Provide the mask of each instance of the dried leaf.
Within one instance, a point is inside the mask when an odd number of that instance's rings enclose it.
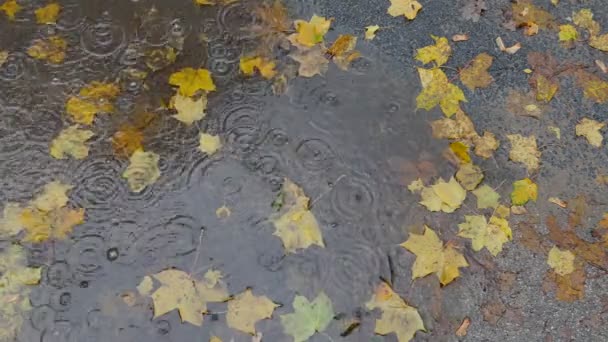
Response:
[[[443,37],[439,37],[431,35],[431,38],[435,41],[434,45],[425,46],[425,47],[417,49],[417,52],[415,58],[425,64],[427,64],[431,62],[435,62],[436,66],[440,66],[446,63],[451,55],[452,51],[447,38]]]
[[[216,87],[212,80],[211,73],[206,69],[196,69],[188,67],[182,69],[179,71],[172,74],[169,79],[169,84],[179,87],[179,94],[186,97],[190,97],[195,95],[200,90],[208,92],[216,90]]]
[[[400,245],[417,256],[412,268],[412,279],[423,277],[434,272],[442,285],[447,285],[460,275],[459,270],[460,267],[468,267],[469,265],[464,256],[457,251],[452,245],[448,244],[444,245],[433,230],[426,226],[423,235],[410,233],[409,239]]]
[[[471,192],[477,197],[477,209],[494,208],[498,208],[499,204],[500,195],[492,188],[485,184]]]
[[[474,153],[478,156],[482,157],[486,159],[491,157],[498,148],[500,144],[493,133],[485,131],[483,136],[475,136],[473,140],[475,147]]]
[[[591,145],[595,147],[601,147],[603,137],[600,131],[605,125],[605,123],[601,123],[595,120],[584,118],[575,126],[576,136],[584,136]]]
[[[39,8],[35,10],[36,19],[38,24],[54,24],[57,20],[61,7],[58,3],[50,3],[43,7]]]
[[[572,17],[574,24],[588,31],[591,37],[595,36],[599,33],[601,29],[599,23],[593,20],[593,12],[589,9],[582,9],[577,12],[573,13]]]
[[[144,137],[142,132],[136,127],[132,125],[127,125],[122,126],[120,130],[119,130],[113,135],[111,140],[114,153],[121,157],[129,157],[137,150],[143,149],[143,141]]]
[[[471,320],[467,317],[465,317],[465,318],[455,333],[455,335],[459,337],[463,337],[467,335],[467,331],[471,323]]]
[[[381,282],[376,288],[373,297],[366,304],[367,309],[372,310],[377,308],[381,310],[382,316],[376,320],[375,333],[381,335],[387,335],[394,332],[399,342],[405,342],[409,341],[413,338],[417,331],[426,331],[421,317],[416,308],[409,305],[396,293],[392,289],[387,283]]]
[[[553,24],[554,20],[553,16],[546,11],[532,4],[531,0],[517,0],[512,5],[512,18],[517,26],[525,28],[525,33],[528,35],[533,35],[537,33],[539,29],[545,29],[549,27]]]
[[[370,26],[366,26],[365,29],[365,40],[372,40],[375,38],[376,34],[376,33],[380,28],[380,26],[376,25],[372,25]]]
[[[104,83],[95,81],[82,88],[77,96],[71,96],[66,103],[66,110],[68,114],[70,114],[75,122],[88,125],[92,124],[96,114],[103,113],[110,113],[114,111],[114,106],[112,102],[118,95],[120,91],[119,87],[115,84],[111,83]]]
[[[418,1],[414,0],[390,0],[391,4],[387,11],[388,14],[394,17],[404,15],[407,19],[411,20],[415,19],[418,13],[422,8],[422,5]]]
[[[457,42],[467,41],[469,40],[469,36],[465,34],[456,34],[452,36],[452,41]]]
[[[456,178],[465,189],[471,191],[475,189],[479,183],[483,180],[484,176],[481,168],[475,165],[468,163],[470,164],[462,164],[456,174]]]
[[[79,129],[78,125],[73,125],[61,131],[57,137],[51,142],[50,151],[51,156],[57,159],[65,159],[68,155],[73,157],[76,159],[82,159],[88,156],[89,151],[89,147],[84,144],[89,139],[95,135],[92,131],[88,130]]]
[[[520,180],[513,182],[513,190],[511,194],[511,198],[512,204],[518,206],[526,204],[530,200],[536,201],[537,197],[538,189],[536,184],[532,182],[529,178],[527,178]]]
[[[538,170],[540,162],[541,153],[538,151],[535,136],[525,137],[519,134],[506,135],[511,144],[511,149],[509,155],[510,160],[524,164],[530,173],[531,172]]]
[[[256,71],[260,73],[260,75],[266,79],[272,79],[276,75],[277,71],[275,70],[276,64],[274,61],[265,58],[259,57],[241,57],[240,62],[240,68],[241,72],[247,76],[252,76]]]
[[[199,150],[204,153],[211,155],[218,151],[222,146],[219,136],[205,133],[201,133],[199,139]]]
[[[464,69],[460,70],[460,80],[465,86],[471,90],[475,90],[477,88],[484,88],[490,85],[494,80],[487,70],[492,66],[493,57],[486,53],[481,53],[472,60]]]
[[[559,198],[557,197],[550,197],[549,199],[548,197],[548,202],[555,204],[560,207],[562,208],[566,208],[567,207],[567,203]]]
[[[38,39],[34,40],[32,44],[27,51],[28,55],[34,58],[42,60],[47,60],[51,63],[56,64],[62,63],[66,56],[67,42],[61,37],[57,35],[53,35],[45,39]]]
[[[591,73],[582,70],[578,70],[575,74],[576,80],[577,85],[583,89],[583,93],[585,98],[589,99],[598,103],[605,103],[608,99],[608,82],[597,76]]]
[[[474,251],[479,251],[484,247],[494,256],[501,252],[503,244],[511,240],[512,238],[512,232],[506,219],[493,216],[490,219],[489,224],[483,215],[477,215],[473,216],[469,215],[465,215],[465,222],[458,225],[459,229],[458,235],[466,238],[470,238],[472,243],[472,247]]]
[[[153,152],[145,152],[142,150],[137,150],[130,156],[130,164],[123,173],[121,177],[126,178],[132,191],[138,193],[145,189],[148,186],[153,184],[160,176],[160,172],[158,164],[160,156]]]
[[[531,93],[525,94],[514,90],[510,90],[507,98],[506,105],[508,111],[515,115],[531,117],[539,119],[550,107],[543,103],[538,102],[535,95]]]
[[[323,75],[327,69],[329,61],[325,58],[323,50],[321,46],[315,46],[315,47],[302,51],[294,51],[288,56],[299,63],[298,74],[303,77],[312,77],[315,75]]]
[[[227,325],[237,330],[254,335],[256,333],[255,326],[256,322],[263,319],[271,318],[274,309],[280,305],[273,303],[267,296],[254,296],[250,289],[248,289],[243,292],[235,296],[235,298],[228,303],[228,311],[226,317]]]
[[[487,5],[485,0],[467,0],[466,4],[461,8],[461,14],[462,18],[466,20],[470,20],[474,22],[478,22],[483,13],[488,9]]]
[[[416,99],[417,109],[421,109],[430,110],[438,105],[446,116],[449,117],[456,113],[460,108],[460,102],[467,102],[464,94],[459,87],[449,82],[447,77],[443,71],[439,68],[433,69],[428,69],[418,68],[418,72],[421,80],[422,90]]]
[[[331,301],[323,291],[313,301],[309,301],[305,296],[296,295],[293,301],[293,306],[294,312],[282,315],[280,317],[285,333],[292,336],[295,342],[302,342],[306,341],[317,332],[322,332],[327,328],[334,316],[333,306]]]

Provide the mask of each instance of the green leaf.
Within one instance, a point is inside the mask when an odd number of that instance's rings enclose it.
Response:
[[[321,332],[325,330],[331,321],[334,315],[333,309],[331,301],[324,292],[321,292],[311,303],[305,296],[295,296],[293,303],[294,313],[281,315],[281,322],[286,334],[293,336],[295,342],[306,341],[317,332]]]

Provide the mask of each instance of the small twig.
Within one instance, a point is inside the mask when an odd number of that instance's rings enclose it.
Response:
[[[199,257],[200,255],[200,251],[202,244],[202,239],[204,231],[204,227],[201,227],[201,230],[199,236],[199,241],[196,250],[196,252],[194,260],[190,269],[189,276],[192,277],[194,269],[194,268],[198,262]]]
[[[345,174],[341,174],[333,183],[333,185],[331,188],[327,190],[320,194],[317,198],[313,200],[309,207],[311,207],[322,198],[333,190],[333,186],[334,186],[338,184],[346,175]]]

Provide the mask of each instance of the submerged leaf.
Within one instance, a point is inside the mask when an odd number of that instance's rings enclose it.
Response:
[[[143,141],[144,137],[142,132],[136,127],[132,125],[123,125],[120,130],[113,135],[111,140],[113,149],[115,154],[122,157],[129,157],[137,150],[143,149]]]
[[[499,204],[500,195],[492,188],[485,184],[471,192],[477,197],[477,208],[479,209],[494,208],[498,208]]]
[[[207,104],[207,96],[204,94],[202,94],[195,99],[190,97],[184,96],[178,93],[173,98],[173,107],[177,110],[177,114],[171,116],[187,125],[192,125],[195,121],[198,121],[204,118],[206,114],[205,112]]]
[[[394,332],[399,342],[405,342],[409,341],[413,338],[417,331],[426,331],[421,317],[416,308],[410,306],[396,293],[392,289],[387,283],[381,282],[376,288],[373,297],[366,304],[367,309],[373,310],[377,308],[381,310],[382,316],[376,320],[375,333],[381,335],[386,335]]]
[[[142,191],[148,186],[153,184],[160,176],[160,172],[158,164],[160,156],[153,152],[145,152],[142,150],[137,150],[130,156],[130,163],[126,170],[123,172],[122,177],[126,178],[132,191],[137,193]]]
[[[21,11],[22,7],[18,4],[16,0],[6,0],[0,7],[0,11],[3,11],[8,18],[8,19],[12,21],[14,20],[17,13]]]
[[[66,238],[76,225],[84,223],[85,209],[79,209],[61,208],[48,212],[33,208],[26,208],[21,213],[20,220],[22,225],[27,233],[23,240],[28,242],[39,243],[46,241],[51,238],[55,240],[57,239],[61,240]]]
[[[483,180],[484,176],[481,168],[472,164],[468,163],[466,164],[462,164],[456,174],[456,178],[465,189],[471,191],[475,189],[479,183]]]
[[[464,256],[455,249],[450,244],[444,245],[433,230],[426,226],[423,235],[410,233],[409,239],[400,245],[416,255],[416,259],[412,268],[412,279],[423,277],[434,272],[442,285],[447,285],[460,275],[459,270],[460,267],[468,267],[469,265]]]
[[[52,24],[56,22],[61,8],[60,4],[54,3],[50,3],[43,7],[39,8],[35,10],[36,19],[38,24]]]
[[[92,124],[96,114],[103,113],[110,113],[114,111],[114,106],[112,102],[118,95],[120,91],[119,87],[115,84],[111,83],[104,83],[95,81],[82,88],[77,96],[71,96],[66,103],[66,110],[68,114],[70,114],[75,122],[88,125]]]
[[[50,151],[51,156],[57,159],[64,159],[68,155],[73,157],[76,159],[83,159],[89,154],[89,148],[84,143],[94,135],[93,131],[87,130],[79,129],[78,125],[73,125],[61,131],[57,137],[51,142]]]
[[[592,19],[594,15],[590,9],[582,9],[577,12],[573,13],[572,17],[574,24],[584,29],[588,30],[589,34],[591,37],[595,36],[599,33],[601,29],[599,23]]]
[[[312,77],[315,75],[323,75],[327,69],[329,61],[325,58],[323,50],[321,46],[316,46],[309,49],[301,51],[294,51],[288,56],[292,59],[296,61],[300,64],[298,71],[299,76],[306,77]]]
[[[283,327],[286,334],[293,336],[295,342],[301,342],[306,341],[317,332],[322,332],[326,329],[333,318],[334,314],[333,307],[331,301],[323,291],[313,301],[309,301],[305,296],[296,295],[293,301],[294,313],[285,314],[280,316]]]
[[[33,199],[31,203],[34,207],[42,211],[48,212],[57,209],[64,207],[67,203],[69,199],[66,193],[74,187],[71,185],[65,184],[59,181],[53,181],[44,185],[42,192]]]
[[[211,135],[206,133],[201,133],[199,139],[199,150],[204,153],[211,155],[218,151],[222,145],[219,136],[215,135]]]
[[[45,39],[38,39],[34,40],[32,44],[27,51],[28,55],[34,58],[42,60],[47,60],[51,63],[56,64],[62,63],[66,56],[67,42],[61,37],[57,35],[53,35]]]
[[[260,73],[260,75],[266,79],[272,79],[276,74],[276,69],[275,71],[276,63],[273,61],[265,58],[259,57],[241,57],[239,65],[242,73],[248,76],[252,76],[256,70]]]
[[[598,103],[604,103],[608,101],[608,82],[597,76],[591,73],[582,70],[578,70],[575,74],[576,80],[577,85],[583,89],[583,93],[585,98],[589,99]]]
[[[251,290],[249,289],[235,296],[235,298],[228,303],[228,311],[226,317],[227,325],[237,330],[254,335],[256,333],[255,326],[256,322],[263,319],[271,318],[274,309],[280,305],[273,303],[267,296],[254,296]]]
[[[548,256],[547,263],[553,270],[557,274],[561,276],[565,276],[571,273],[575,270],[574,263],[575,257],[573,253],[568,250],[561,250],[557,247],[553,246],[549,252]]]
[[[559,27],[559,31],[558,35],[560,43],[561,42],[572,42],[577,40],[578,38],[578,33],[576,29],[573,25],[567,24],[565,25],[560,25]]]
[[[442,211],[448,213],[452,212],[459,208],[466,197],[466,190],[452,177],[449,182],[445,182],[442,178],[438,179],[436,183],[430,187],[424,188],[421,193],[421,200],[419,203],[425,206],[429,211]]]

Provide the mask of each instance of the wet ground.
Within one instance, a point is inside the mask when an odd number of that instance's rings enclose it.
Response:
[[[586,235],[608,205],[608,198],[593,180],[608,164],[608,154],[567,133],[558,143],[544,127],[552,123],[571,133],[579,115],[605,120],[605,108],[582,101],[575,91],[561,95],[552,104],[553,110],[540,121],[507,114],[504,104],[509,88],[527,88],[525,53],[510,55],[498,53],[494,40],[499,35],[510,42],[523,40],[521,33],[508,31],[500,26],[507,1],[492,0],[480,21],[474,24],[459,17],[464,1],[427,1],[415,22],[387,16],[388,1],[355,1],[294,0],[286,2],[292,18],[309,18],[312,13],[336,18],[325,40],[332,42],[339,33],[362,35],[364,25],[388,26],[372,42],[360,41],[356,48],[363,54],[346,72],[331,65],[325,76],[293,79],[284,95],[274,96],[268,81],[239,76],[239,58],[253,40],[245,28],[251,23],[251,3],[198,7],[187,1],[60,1],[64,9],[56,26],[38,26],[26,15],[41,4],[24,0],[24,9],[15,22],[0,21],[0,48],[12,52],[0,71],[0,201],[28,201],[45,183],[58,179],[76,186],[70,193],[71,204],[86,209],[86,220],[66,240],[27,245],[29,265],[43,267],[43,279],[29,296],[33,307],[17,341],[27,342],[100,341],[208,341],[214,334],[226,341],[251,341],[251,337],[225,326],[225,304],[212,304],[202,327],[182,323],[176,310],[155,320],[149,306],[129,307],[119,296],[135,289],[144,276],[172,267],[200,274],[211,268],[222,270],[231,293],[236,294],[249,287],[283,305],[275,311],[274,318],[256,325],[266,341],[288,341],[277,315],[290,312],[295,293],[311,297],[323,289],[332,300],[337,317],[324,335],[316,334],[311,341],[396,341],[395,336],[374,336],[374,319],[379,315],[364,308],[380,278],[389,281],[397,292],[420,311],[428,332],[418,332],[415,341],[607,341],[605,272],[589,266],[584,299],[566,304],[541,291],[547,259],[516,243],[520,234],[512,222],[515,238],[496,259],[485,253],[464,252],[472,267],[462,270],[462,277],[443,289],[432,276],[411,282],[411,265],[415,257],[400,246],[412,227],[424,222],[442,233],[445,241],[455,236],[460,218],[427,212],[405,186],[422,172],[449,177],[456,170],[441,155],[448,143],[432,138],[428,122],[442,117],[440,112],[415,111],[415,97],[420,89],[412,57],[416,48],[431,44],[430,34],[445,36],[466,32],[472,37],[452,56],[454,65],[461,65],[484,50],[497,57],[490,71],[497,81],[491,87],[468,94],[467,110],[479,131],[491,130],[504,142],[507,133],[538,134],[544,163],[536,180],[542,193],[530,216],[542,222],[549,213],[561,214],[547,197],[573,198],[582,192],[591,200]],[[129,161],[115,157],[108,142],[122,119],[156,106],[171,93],[167,75],[189,65],[209,68],[219,89],[209,97],[207,117],[198,125],[187,127],[166,115],[146,137],[145,147],[160,154],[161,179],[140,193],[131,192],[121,174]],[[117,101],[117,114],[97,117],[89,156],[82,160],[56,160],[48,154],[48,144],[69,121],[64,112],[65,98],[93,80],[118,81],[124,87]],[[287,256],[268,218],[284,177],[299,183],[311,199],[311,209],[320,223],[326,248],[312,247]],[[145,83],[124,75],[127,68],[145,68],[142,51],[170,45],[184,38],[183,51],[175,64],[150,76]],[[505,143],[491,159],[481,162],[487,181],[507,198],[512,181],[527,176],[523,168],[509,161]],[[65,62],[56,66],[34,60],[25,53],[30,40],[58,33],[70,42]],[[528,40],[524,52],[549,50],[559,57],[587,61],[602,57],[598,51],[560,49],[556,40],[541,36]],[[197,150],[201,130],[220,135],[225,147],[211,157]],[[608,18],[608,13],[599,1],[586,1],[600,21]],[[466,337],[456,337],[454,332],[466,316],[473,321]],[[349,317],[360,320],[361,326],[345,337],[341,337]],[[232,210],[228,219],[217,218],[216,209],[224,205]],[[568,17],[572,7],[556,9]],[[210,39],[205,45],[200,42],[201,33]]]

